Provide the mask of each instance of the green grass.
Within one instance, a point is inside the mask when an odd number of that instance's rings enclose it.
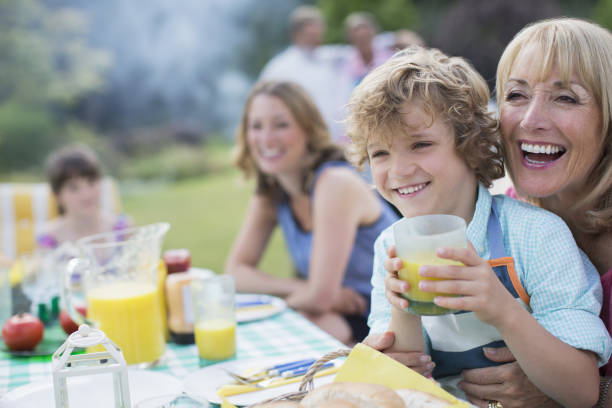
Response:
[[[191,252],[193,266],[208,268],[218,273],[223,272],[225,260],[243,220],[247,204],[253,190],[253,183],[245,182],[237,170],[226,167],[201,177],[167,184],[136,184],[126,183],[121,186],[122,211],[132,216],[137,225],[166,221],[172,225],[164,241],[164,249],[173,248],[188,248]],[[290,276],[292,268],[280,232],[276,230],[260,266],[263,270],[278,276]],[[227,149],[225,153],[215,152],[215,154],[228,154]]]

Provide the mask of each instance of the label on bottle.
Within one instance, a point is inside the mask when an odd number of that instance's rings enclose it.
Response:
[[[192,298],[191,294],[190,285],[186,284],[181,287],[182,296],[183,310],[183,318],[185,323],[190,324],[194,324],[194,315]]]

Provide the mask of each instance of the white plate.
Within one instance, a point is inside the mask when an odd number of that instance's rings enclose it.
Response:
[[[183,382],[186,394],[195,396],[200,395],[208,399],[210,403],[221,404],[221,399],[217,394],[217,389],[223,385],[233,383],[232,379],[225,370],[227,370],[238,373],[251,369],[259,369],[281,363],[294,361],[298,359],[317,358],[321,356],[314,355],[296,356],[291,356],[280,356],[232,361],[216,364],[203,368],[188,375]],[[301,382],[294,383],[253,392],[230,396],[226,398],[231,403],[238,406],[244,406],[252,404],[287,393],[297,391]],[[314,383],[315,387],[331,382],[335,377],[335,373],[327,376],[315,378]]]
[[[114,406],[114,395],[112,379],[112,374],[107,373],[92,375],[71,377],[67,379],[70,407],[105,408]],[[181,381],[170,375],[158,372],[141,370],[129,370],[128,374],[130,395],[132,405],[153,397],[181,393],[183,389]],[[0,407],[5,408],[55,408],[55,403],[52,379],[44,381],[34,382],[12,390],[0,398]]]
[[[215,276],[214,272],[208,269],[196,267],[190,267],[189,272],[195,276],[202,278],[206,278],[210,277]]]
[[[236,308],[236,316],[237,322],[248,322],[273,316],[284,311],[287,307],[286,302],[282,299],[274,296],[259,294],[236,294],[236,304],[252,302],[259,303],[262,304],[249,307]]]

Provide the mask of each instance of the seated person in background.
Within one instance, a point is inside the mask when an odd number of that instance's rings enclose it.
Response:
[[[398,218],[385,201],[363,181],[358,172],[346,161],[342,150],[331,142],[327,126],[312,100],[299,85],[283,80],[257,83],[247,100],[237,135],[235,163],[247,176],[256,176],[256,190],[248,207],[245,220],[228,257],[225,270],[236,277],[237,290],[244,292],[265,293],[284,297],[291,307],[301,312],[317,325],[345,343],[361,340],[367,333],[366,317],[368,312],[374,241],[381,231]],[[257,266],[276,226],[280,226],[299,278],[279,278],[262,272]]]
[[[599,381],[597,367],[608,360],[612,347],[610,337],[598,316],[601,305],[601,287],[597,272],[590,262],[585,263],[568,227],[554,214],[502,195],[491,196],[487,189],[492,180],[503,176],[500,138],[495,121],[487,111],[489,92],[485,81],[464,59],[444,55],[439,51],[413,47],[400,52],[366,77],[351,97],[348,127],[353,146],[351,159],[360,166],[367,158],[377,190],[407,217],[439,213],[460,216],[466,220],[469,248],[439,248],[436,255],[464,265],[420,266],[419,275],[437,280],[420,281],[419,288],[424,291],[446,294],[435,298],[434,304],[459,312],[440,316],[416,316],[404,311],[409,302],[399,294],[408,290],[408,283],[398,279],[396,274],[386,274],[383,262],[394,241],[392,227],[383,231],[375,244],[372,307],[369,322],[373,333],[394,332],[396,340],[389,352],[418,351],[424,349],[422,334],[434,364],[433,376],[457,396],[463,396],[455,386],[462,370],[496,364],[485,358],[481,348],[507,345],[530,380],[540,389],[564,406],[593,406],[597,400]]]
[[[43,233],[37,237],[37,244],[40,248],[49,249],[55,248],[65,242],[73,242],[85,236],[98,233],[127,228],[132,224],[128,216],[111,214],[102,210],[100,206],[100,182],[102,174],[101,168],[95,153],[85,146],[69,146],[51,153],[47,161],[47,177],[58,206],[59,216],[49,221],[45,227]]]

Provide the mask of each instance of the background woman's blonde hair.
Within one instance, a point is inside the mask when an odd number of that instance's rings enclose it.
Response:
[[[486,82],[468,62],[458,57],[449,57],[438,50],[412,46],[397,53],[386,62],[367,75],[351,96],[349,103],[349,115],[347,121],[347,132],[352,142],[348,151],[348,157],[357,166],[362,166],[367,159],[367,144],[373,139],[389,143],[394,135],[403,135],[407,131],[400,111],[405,102],[422,101],[427,113],[431,115],[431,124],[438,116],[454,130],[456,151],[475,172],[479,180],[488,188],[493,180],[502,177],[504,173],[500,139],[496,121],[487,110],[490,95]]]
[[[307,137],[307,149],[308,155],[302,160],[303,174],[302,189],[304,193],[308,193],[315,170],[322,163],[329,160],[344,160],[344,154],[341,148],[331,142],[330,134],[324,119],[311,98],[301,86],[295,83],[287,81],[261,81],[254,86],[246,101],[239,127],[236,133],[236,143],[233,154],[233,163],[242,170],[246,178],[256,175],[257,187],[255,192],[266,195],[275,200],[281,199],[284,195],[280,185],[274,177],[265,174],[258,169],[247,142],[247,137],[250,108],[255,97],[259,95],[267,95],[279,98],[287,107],[296,121]]]
[[[497,73],[496,95],[501,114],[505,95],[505,87],[515,60],[525,46],[532,45],[538,48],[540,53],[540,61],[530,61],[535,66],[539,66],[538,80],[546,80],[553,68],[558,68],[562,81],[569,83],[570,78],[574,75],[594,96],[602,113],[602,128],[600,149],[601,154],[594,168],[588,177],[587,183],[591,191],[573,205],[573,209],[587,209],[587,223],[583,227],[585,231],[598,232],[612,227],[612,130],[610,122],[612,114],[612,36],[609,31],[594,23],[574,18],[558,18],[537,22],[522,29],[507,46],[499,62]]]

